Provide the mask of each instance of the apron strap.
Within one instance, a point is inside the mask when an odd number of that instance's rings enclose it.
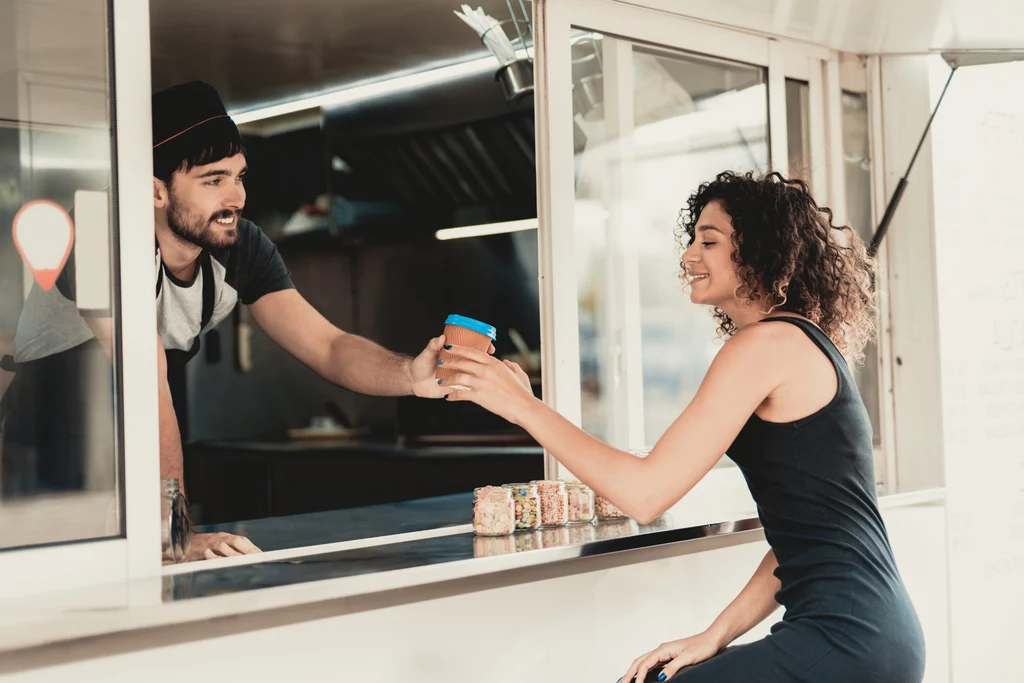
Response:
[[[208,251],[204,250],[199,257],[203,281],[202,299],[203,303],[201,318],[201,328],[200,333],[211,321],[215,306],[216,289],[215,286],[215,278],[212,265],[212,259]]]
[[[204,329],[212,320],[216,299],[215,278],[210,254],[204,250],[199,257],[199,265],[202,278],[202,299],[201,328],[189,350],[185,351],[173,349],[166,350],[168,379],[169,386],[182,440],[188,440],[188,414],[185,365],[200,351],[200,339]]]
[[[174,355],[175,361],[184,364],[193,358],[200,351],[200,339],[204,329],[211,321],[215,305],[216,290],[212,262],[209,252],[204,250],[199,256],[199,265],[202,277],[202,306],[200,330],[188,351],[180,352]],[[167,360],[171,360],[170,354]]]

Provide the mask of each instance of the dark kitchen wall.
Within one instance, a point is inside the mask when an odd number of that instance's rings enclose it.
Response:
[[[327,162],[323,134],[318,125],[269,137],[245,136],[248,166],[246,185],[247,194],[244,215],[261,226],[267,234],[277,234],[291,215],[301,206],[313,203],[317,196],[326,194],[328,190]]]

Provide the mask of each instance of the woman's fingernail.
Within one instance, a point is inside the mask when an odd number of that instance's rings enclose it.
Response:
[[[438,365],[441,365],[445,362],[444,361],[443,359],[439,359],[437,362]]]
[[[444,346],[444,349],[449,350],[452,348],[452,345],[448,344]]]
[[[661,673],[658,677],[657,681],[662,682],[663,682],[667,680],[667,676],[665,673]]]

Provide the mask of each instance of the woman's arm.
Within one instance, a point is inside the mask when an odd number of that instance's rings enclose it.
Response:
[[[778,563],[773,551],[769,550],[752,577],[744,588],[707,630],[694,636],[662,644],[656,649],[637,658],[621,680],[628,681],[644,681],[652,668],[664,662],[659,680],[669,679],[683,667],[693,665],[710,658],[776,611],[779,606],[774,597],[782,585],[773,573]]]
[[[750,416],[782,381],[783,371],[771,354],[772,346],[779,342],[779,326],[753,325],[738,332],[718,353],[693,400],[660,439],[648,457],[640,459],[593,438],[533,396],[517,378],[518,367],[492,359],[472,349],[455,346],[451,352],[460,358],[445,363],[458,373],[442,383],[467,389],[454,392],[450,400],[470,400],[522,427],[578,477],[639,522],[648,523],[681,499],[720,459]]]
[[[744,588],[717,618],[707,630],[715,637],[720,649],[725,647],[760,623],[778,609],[779,604],[774,597],[781,588],[781,583],[773,573],[778,566],[778,562],[773,550],[769,550]]]

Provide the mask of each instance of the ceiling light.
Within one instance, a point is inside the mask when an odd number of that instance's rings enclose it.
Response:
[[[442,83],[497,69],[496,59],[489,56],[400,76],[391,76],[372,81],[367,81],[329,90],[324,90],[309,96],[247,110],[236,110],[229,113],[237,125],[285,115],[309,109],[320,108],[326,109],[349,105],[399,92]],[[517,54],[526,55],[525,51],[518,51]]]
[[[438,240],[447,240],[508,233],[538,229],[538,218],[467,226],[439,230],[434,234]]]

